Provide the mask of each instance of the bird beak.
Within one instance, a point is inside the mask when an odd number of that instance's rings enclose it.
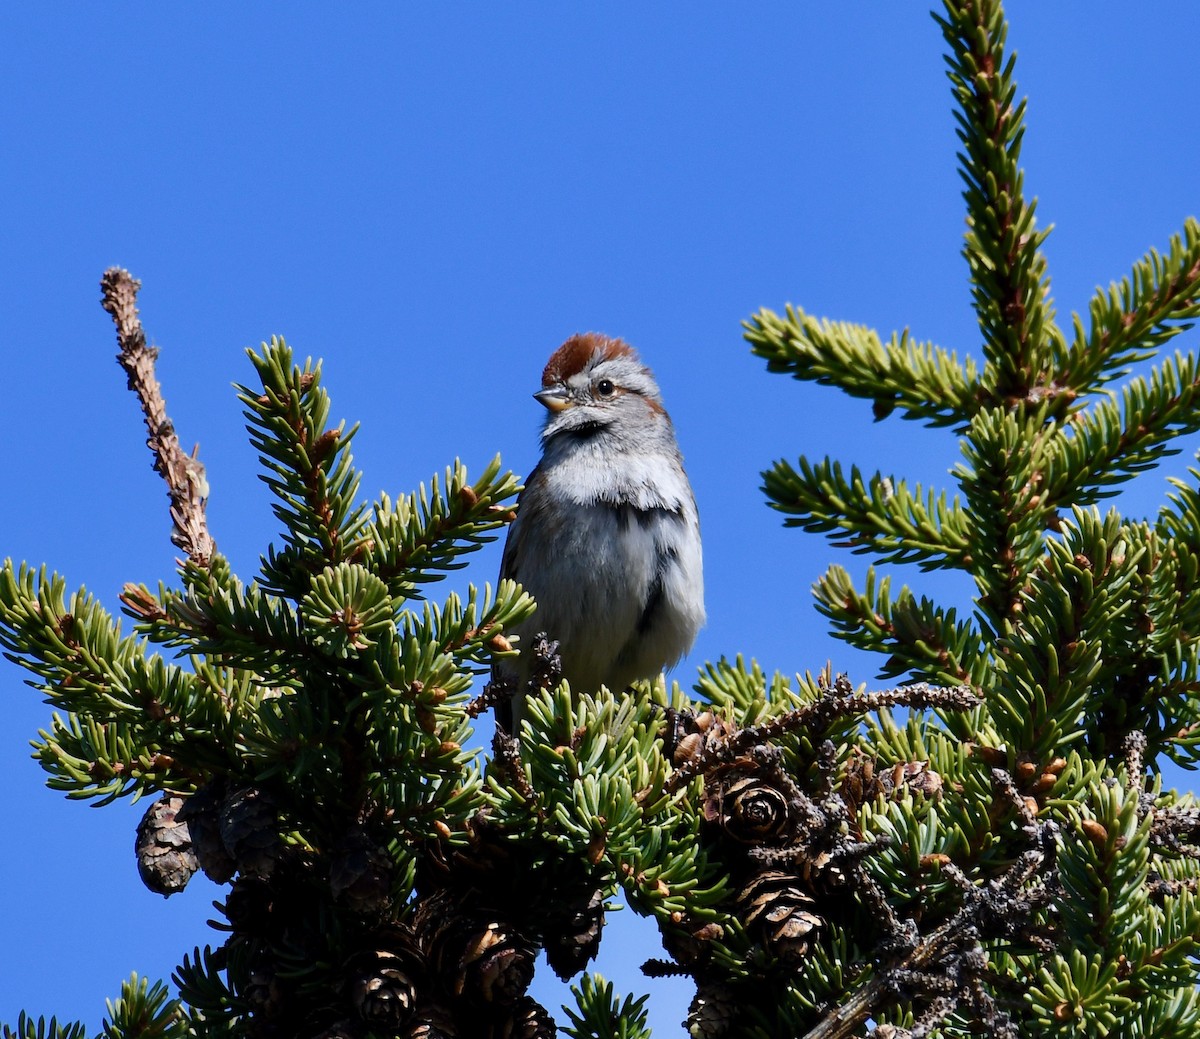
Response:
[[[552,413],[558,413],[571,406],[571,401],[563,388],[550,388],[541,390],[532,396]]]

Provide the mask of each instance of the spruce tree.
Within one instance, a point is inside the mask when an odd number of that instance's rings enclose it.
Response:
[[[1177,485],[1153,522],[1125,518],[1103,501],[1200,427],[1200,375],[1194,355],[1162,351],[1200,311],[1200,226],[1189,220],[1164,252],[1151,252],[1062,329],[1053,310],[1043,240],[1018,164],[1025,120],[998,2],[948,0],[940,16],[958,121],[968,230],[964,249],[980,331],[978,361],[913,338],[787,311],[755,314],[745,336],[770,371],[833,386],[868,402],[877,420],[913,419],[962,445],[953,488],[928,488],[824,460],[779,461],[765,476],[765,495],[789,523],[888,566],[962,572],[974,588],[969,610],[933,601],[872,568],[860,587],[837,565],[816,584],[817,604],[841,639],[884,658],[879,672],[894,687],[869,690],[829,667],[791,679],[737,659],[708,664],[690,691],[661,680],[626,691],[571,690],[557,678],[553,641],[512,646],[504,630],[536,605],[513,583],[438,598],[433,585],[509,522],[519,481],[496,462],[473,478],[458,462],[406,497],[363,501],[349,448],[355,430],[335,421],[319,364],[298,363],[281,338],[249,354],[254,378],[238,389],[281,531],[251,580],[235,576],[206,523],[204,467],[181,449],[168,418],[127,272],[109,270],[101,285],[169,496],[180,567],[172,584],[126,586],[120,597],[132,634],[97,600],[44,569],[7,562],[0,574],[0,642],[57,712],[35,747],[51,788],[97,805],[136,795],[149,804],[137,833],[137,866],[151,891],[178,892],[200,870],[225,888],[218,930],[209,946],[184,954],[171,987],[134,977],[110,1006],[106,1036],[550,1037],[554,1022],[528,993],[537,951],[576,987],[568,1035],[646,1036],[645,997],[623,996],[587,968],[600,943],[607,903],[617,899],[658,924],[666,955],[646,959],[647,975],[685,974],[697,984],[686,1026],[693,1036],[1194,1036],[1200,1029],[1196,984],[1200,810],[1191,796],[1162,789],[1160,765],[1198,759],[1200,470]],[[513,690],[485,682],[492,662],[520,650],[536,661],[522,730],[481,754],[468,749],[474,720]],[[84,1026],[22,1017],[4,1035],[82,1038]]]

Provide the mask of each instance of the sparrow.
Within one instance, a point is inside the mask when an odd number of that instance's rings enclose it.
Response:
[[[573,691],[623,690],[637,679],[650,678],[677,662],[690,648],[705,619],[701,542],[697,509],[672,425],[653,375],[628,343],[596,333],[572,335],[550,356],[535,398],[547,411],[541,435],[542,458],[526,480],[504,548],[500,576],[519,582],[537,602],[537,612],[507,633],[517,635],[521,658],[497,663],[495,674],[517,680],[513,702],[497,705],[498,722],[510,731],[520,723],[522,702],[530,672],[529,643],[535,633],[544,632],[557,643],[562,675]]]

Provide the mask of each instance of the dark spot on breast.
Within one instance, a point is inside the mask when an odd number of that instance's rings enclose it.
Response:
[[[662,606],[666,573],[677,559],[677,551],[672,547],[660,546],[656,557],[654,573],[646,600],[636,626],[636,630],[639,635],[644,635],[651,629]]]

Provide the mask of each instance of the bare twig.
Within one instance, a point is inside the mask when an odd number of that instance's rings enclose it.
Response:
[[[1152,809],[1153,818],[1150,831],[1150,839],[1152,847],[1172,855],[1189,858],[1200,858],[1200,807],[1187,804]]]
[[[500,704],[509,704],[516,690],[517,682],[515,676],[496,674],[491,681],[485,685],[482,693],[473,699],[466,705],[465,712],[470,718],[476,718]]]
[[[953,865],[943,866],[943,872],[963,891],[963,906],[946,922],[916,944],[900,961],[885,967],[847,1001],[829,1012],[803,1039],[848,1039],[867,1018],[897,997],[932,996],[932,1002],[909,1035],[924,1036],[961,1003],[981,1018],[989,1035],[1002,1039],[1015,1039],[1016,1027],[981,984],[988,962],[980,943],[986,939],[1030,940],[1037,948],[1040,944],[1035,915],[1051,903],[1054,894],[1053,877],[1056,828],[1048,824],[1038,833],[1039,846],[1022,854],[1004,874],[982,886],[976,886]],[[916,985],[916,992],[903,991]]]
[[[804,1039],[848,1039],[876,1011],[894,998],[897,980],[936,964],[953,955],[966,941],[973,945],[976,936],[963,931],[960,914],[939,928],[924,940],[897,966],[878,974],[844,1003],[830,1011],[815,1027],[805,1034]]]
[[[1144,758],[1147,747],[1147,740],[1143,731],[1135,730],[1127,735],[1123,744],[1124,759],[1127,781],[1131,789],[1136,791],[1138,796],[1138,815],[1141,820],[1154,809],[1155,796],[1146,790]]]
[[[536,805],[538,798],[537,792],[532,786],[525,771],[521,757],[519,740],[509,734],[501,727],[497,726],[493,739],[493,760],[502,771],[503,776],[526,802],[532,805]]]
[[[676,769],[667,780],[667,790],[672,792],[681,788],[694,777],[714,765],[734,760],[746,752],[748,748],[766,743],[788,732],[804,729],[814,736],[822,736],[837,719],[899,706],[915,710],[929,709],[966,710],[977,706],[980,701],[979,693],[968,686],[940,688],[923,683],[880,691],[855,693],[846,676],[841,675],[832,687],[811,703],[787,712],[762,724],[741,729],[727,736],[707,741],[699,751]]]
[[[1006,768],[991,768],[991,775],[995,788],[1014,808],[1022,829],[1030,840],[1036,840],[1038,832],[1038,825],[1035,805],[1031,805],[1021,794],[1013,776]]]
[[[1171,879],[1162,877],[1156,870],[1150,869],[1147,883],[1147,890],[1150,896],[1160,904],[1165,897],[1178,897],[1184,890],[1195,895],[1200,887],[1200,878]]]
[[[148,345],[136,305],[140,283],[122,268],[109,268],[101,278],[102,306],[114,318],[120,350],[117,361],[127,373],[129,386],[138,396],[148,432],[147,444],[155,456],[154,467],[167,483],[173,529],[171,542],[187,554],[189,560],[201,567],[207,567],[215,551],[215,544],[209,532],[205,512],[208,489],[204,468],[194,453],[190,456],[182,449],[167,411],[161,388],[154,371],[158,349]]]

